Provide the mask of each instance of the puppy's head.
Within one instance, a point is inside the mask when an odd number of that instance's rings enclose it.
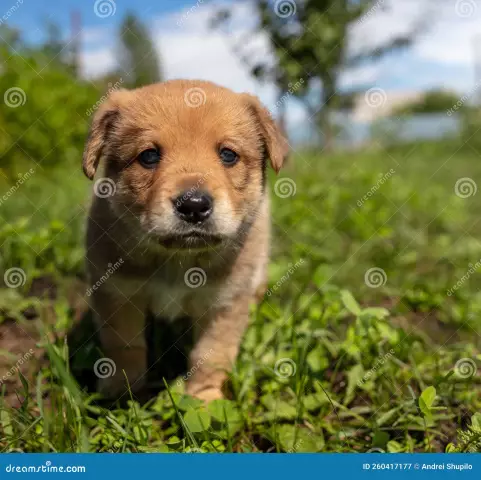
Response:
[[[83,159],[83,168],[86,175],[92,180],[102,157],[105,161],[105,171],[114,192],[108,199],[116,215],[125,219],[164,247],[183,248],[201,248],[235,238],[242,227],[252,222],[262,202],[268,160],[276,172],[280,169],[287,153],[287,144],[268,112],[255,97],[247,94],[238,94],[208,82],[192,81],[171,81],[134,90],[114,92],[100,107],[93,120]]]

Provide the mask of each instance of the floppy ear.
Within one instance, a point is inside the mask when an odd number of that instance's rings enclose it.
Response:
[[[263,139],[272,168],[278,173],[287,157],[289,150],[287,141],[280,129],[272,117],[268,109],[263,106],[257,97],[249,94],[242,94],[245,96],[249,109],[256,120],[259,130],[259,132]]]
[[[83,154],[83,170],[86,176],[92,180],[97,170],[101,158],[104,152],[104,148],[108,140],[109,136],[115,125],[120,115],[120,103],[121,99],[127,92],[127,90],[120,90],[112,93],[104,103],[98,109],[93,118]]]

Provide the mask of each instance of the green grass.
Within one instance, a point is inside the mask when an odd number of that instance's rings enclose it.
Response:
[[[457,179],[468,177],[478,184],[481,180],[480,156],[470,148],[457,151],[455,145],[416,145],[400,148],[323,156],[313,153],[297,153],[283,172],[271,182],[284,197],[295,184],[295,194],[284,198],[273,194],[274,230],[270,293],[254,311],[229,383],[230,399],[205,406],[182,393],[182,382],[175,382],[143,406],[132,397],[127,404],[107,408],[97,395],[82,390],[70,372],[65,334],[73,322],[74,313],[68,293],[73,277],[82,277],[82,235],[88,187],[79,172],[56,172],[48,180],[40,173],[24,184],[1,208],[0,269],[21,268],[28,274],[26,284],[20,289],[0,289],[0,311],[4,330],[15,324],[37,331],[35,351],[45,352],[47,361],[29,361],[25,378],[3,386],[4,401],[0,411],[0,445],[3,451],[108,451],[121,452],[158,451],[253,452],[360,452],[381,450],[395,452],[481,451],[481,275],[476,264],[481,258],[481,192],[463,199],[454,193]],[[56,286],[53,295],[26,296],[40,278]],[[83,342],[84,360],[98,354],[95,341]],[[8,371],[16,362],[7,355],[1,367]],[[451,296],[446,293],[459,281],[460,285]],[[374,192],[366,201],[360,201],[369,191]],[[19,399],[11,393],[16,387]]]

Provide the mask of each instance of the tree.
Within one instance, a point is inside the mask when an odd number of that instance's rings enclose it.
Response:
[[[347,69],[380,59],[386,54],[411,45],[418,33],[424,29],[425,12],[420,7],[419,18],[406,33],[394,36],[380,45],[365,48],[352,54],[348,48],[349,33],[354,25],[368,17],[375,17],[380,10],[389,11],[392,7],[391,2],[376,0],[306,0],[302,1],[286,0],[256,0],[255,4],[260,20],[256,28],[257,32],[267,32],[275,60],[273,65],[268,62],[261,62],[252,66],[251,72],[255,75],[270,79],[280,89],[280,97],[286,94],[286,86],[298,84],[300,79],[304,80],[301,86],[291,93],[303,101],[311,118],[316,118],[324,135],[324,144],[327,149],[331,147],[333,139],[332,112],[348,108],[354,92],[340,92],[339,87],[340,74]],[[222,11],[218,18],[224,22],[230,17]],[[347,94],[348,98],[342,98]]]
[[[127,77],[125,84],[131,87],[137,87],[161,81],[162,76],[160,64],[160,57],[157,51],[146,27],[132,14],[128,14],[125,18],[120,28],[120,64]]]
[[[401,106],[392,112],[395,115],[406,115],[421,114],[442,113],[452,115],[451,111],[457,111],[468,107],[467,102],[469,99],[469,95],[465,95],[461,97],[457,93],[450,91],[433,89],[424,93],[420,99]]]

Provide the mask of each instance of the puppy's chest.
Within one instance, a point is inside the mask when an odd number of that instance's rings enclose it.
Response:
[[[156,316],[172,321],[178,318],[186,316],[198,316],[203,314],[216,301],[218,289],[216,286],[212,286],[205,285],[206,281],[199,271],[199,275],[194,275],[189,279],[178,281],[154,276],[148,280],[125,277],[115,278],[115,288],[118,289],[124,296],[128,298],[136,292],[142,292],[147,298],[149,310]]]

